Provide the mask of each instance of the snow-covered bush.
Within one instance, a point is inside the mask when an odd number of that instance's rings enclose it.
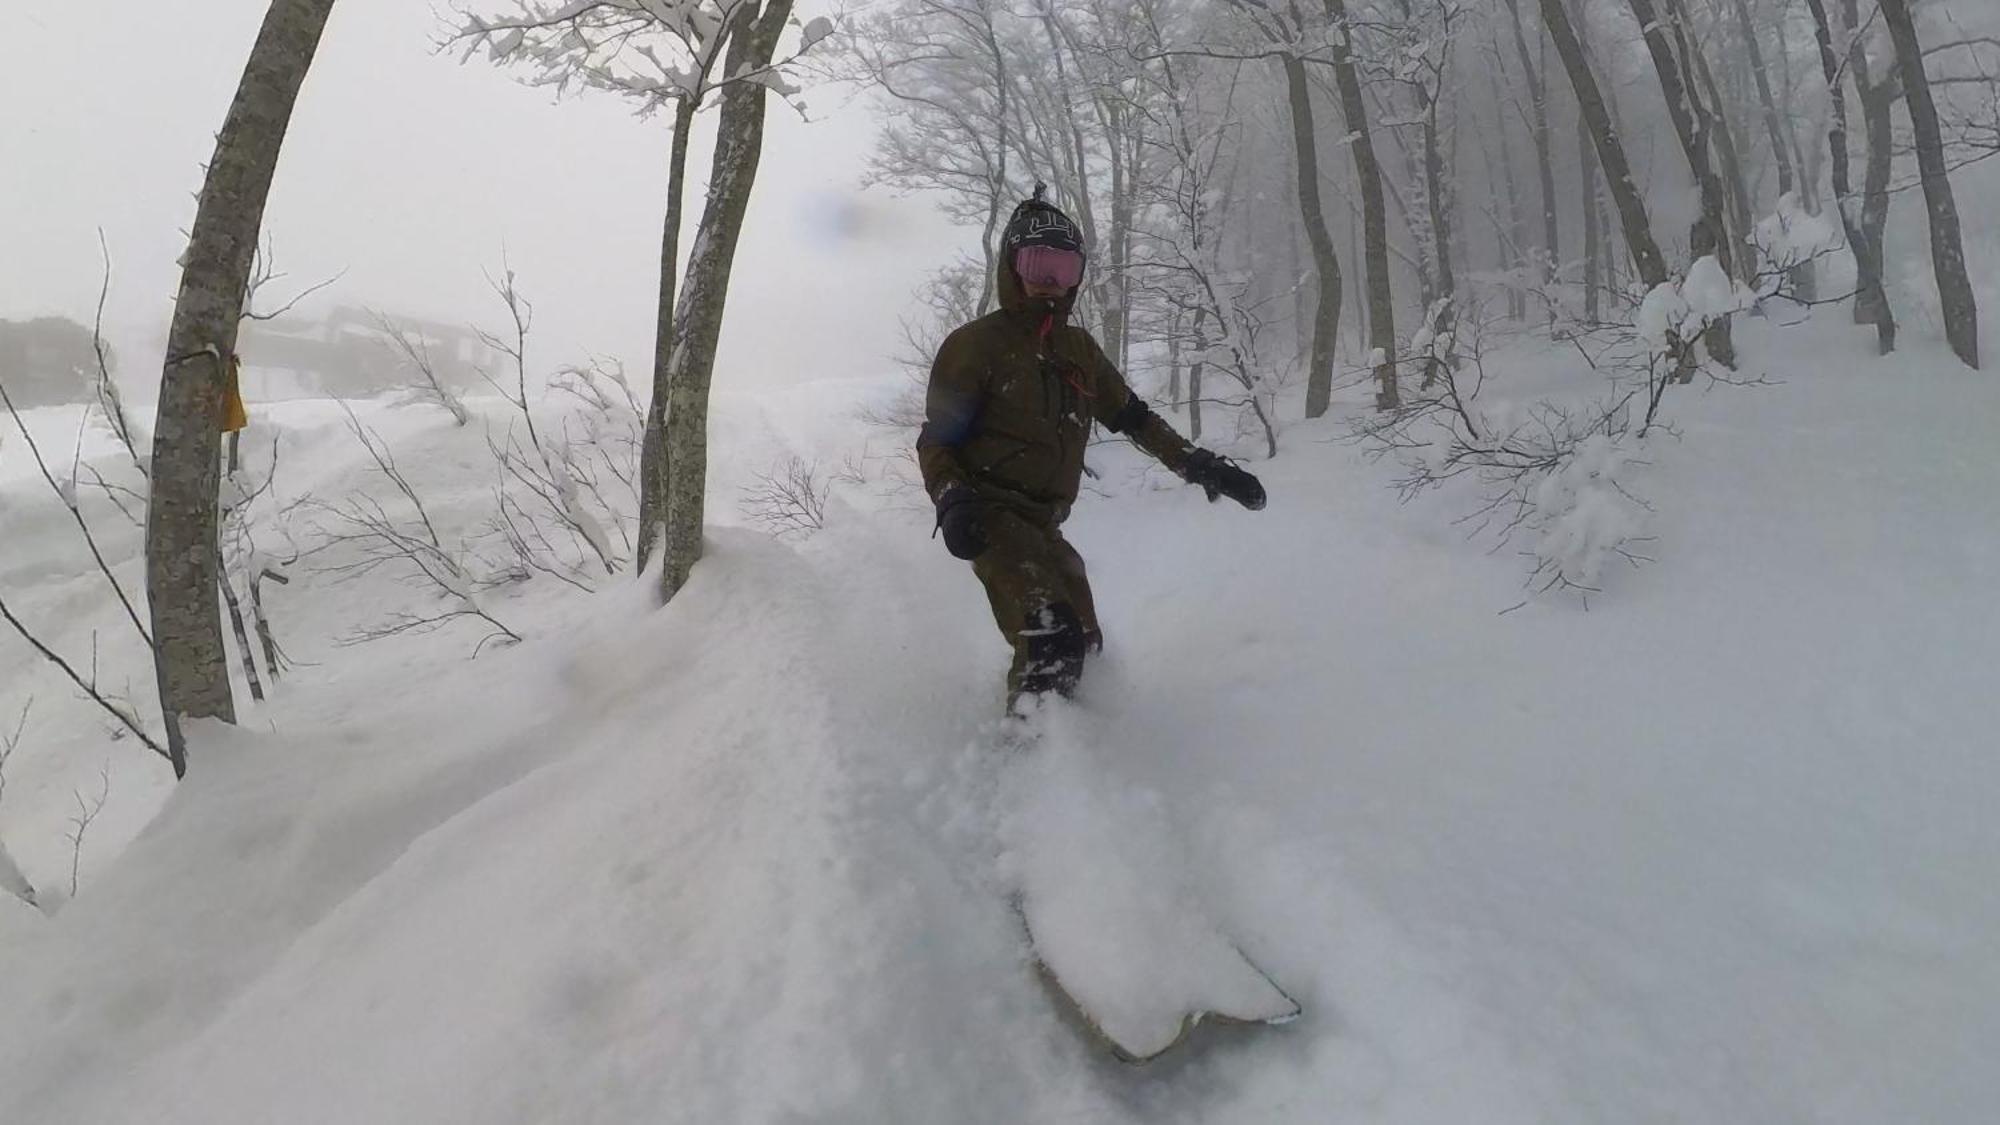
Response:
[[[1609,560],[1642,561],[1630,545],[1644,537],[1649,510],[1629,486],[1644,439],[1632,416],[1637,389],[1619,389],[1578,402],[1544,398],[1527,403],[1482,397],[1488,385],[1485,322],[1475,316],[1460,322],[1464,364],[1441,364],[1434,385],[1407,393],[1399,410],[1358,420],[1351,432],[1368,457],[1393,459],[1403,470],[1394,483],[1405,499],[1458,482],[1467,484],[1469,509],[1460,519],[1473,536],[1491,536],[1500,547],[1524,532],[1532,536],[1530,583],[1542,590],[1597,591]],[[1678,287],[1660,287],[1651,315],[1674,331],[1691,323],[1691,304]],[[1439,343],[1424,339],[1425,354],[1433,354]],[[1413,343],[1408,361],[1421,357]]]
[[[1532,552],[1536,562],[1535,574],[1549,584],[1587,590],[1600,589],[1604,565],[1615,557],[1632,563],[1640,560],[1628,547],[1643,536],[1649,509],[1620,482],[1638,462],[1634,452],[1639,440],[1622,433],[1596,433],[1582,440],[1557,467],[1543,474],[1529,494],[1538,537]]]

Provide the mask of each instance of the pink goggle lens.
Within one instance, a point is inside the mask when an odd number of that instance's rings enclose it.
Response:
[[[1067,289],[1079,285],[1084,271],[1085,260],[1083,255],[1075,251],[1043,246],[1027,246],[1017,250],[1015,258],[1016,272],[1025,284],[1058,286]]]

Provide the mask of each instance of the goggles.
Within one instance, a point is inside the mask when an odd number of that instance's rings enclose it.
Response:
[[[1024,284],[1057,286],[1066,289],[1074,288],[1081,282],[1085,265],[1085,257],[1076,251],[1044,246],[1025,246],[1016,251],[1014,261],[1016,273]]]

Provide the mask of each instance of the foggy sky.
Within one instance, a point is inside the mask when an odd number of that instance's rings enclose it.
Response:
[[[622,357],[636,376],[648,371],[670,130],[665,118],[641,122],[622,101],[600,94],[561,100],[487,64],[434,53],[442,11],[421,0],[339,0],[295,112],[264,222],[291,283],[304,284],[347,271],[341,281],[301,309],[312,316],[342,304],[377,304],[402,314],[497,325],[502,318],[481,271],[499,272],[503,253],[538,312],[533,358],[546,370],[589,351]],[[116,263],[107,321],[124,356],[120,379],[149,399],[201,175],[267,0],[68,0],[54,5],[3,0],[11,47],[0,88],[0,318],[58,314],[88,322],[100,282],[96,229],[102,226]],[[874,128],[864,106],[843,88],[807,89],[812,124],[774,98],[768,102],[765,157],[736,266],[718,373],[719,384],[867,374],[885,370],[912,288],[974,236],[952,229],[927,201],[859,187]],[[690,161],[689,224],[699,215],[709,142],[702,129]]]

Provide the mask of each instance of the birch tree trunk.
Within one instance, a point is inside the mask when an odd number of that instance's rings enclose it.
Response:
[[[1979,369],[1976,302],[1965,262],[1960,223],[1945,157],[1937,111],[1923,63],[1923,55],[1906,0],[1879,0],[1879,6],[1896,50],[1907,109],[1911,121],[1928,214],[1933,265],[1943,311],[1947,339],[1954,353],[1969,367]]]
[[[670,397],[670,376],[679,265],[678,243],[684,207],[686,162],[689,138],[698,104],[685,96],[676,102],[660,263],[652,391],[641,448],[641,491],[635,573],[644,573],[665,526],[668,471],[666,436],[666,412]]]
[[[668,601],[682,588],[702,555],[706,489],[708,399],[734,255],[761,159],[766,88],[754,82],[734,82],[723,91],[708,194],[688,268],[687,281],[676,308],[664,447],[668,462],[662,601]],[[728,75],[769,65],[791,9],[791,0],[769,0],[760,12],[752,5],[743,7],[725,65]]]
[[[1310,92],[1303,61],[1296,55],[1287,54],[1281,59],[1288,93],[1297,175],[1297,190],[1301,217],[1313,258],[1316,298],[1305,410],[1308,419],[1323,416],[1330,404],[1342,295],[1343,277],[1325,221],[1320,190],[1316,130]]]
[[[162,710],[167,719],[170,755],[177,776],[185,775],[186,759],[178,721],[187,716],[235,720],[217,593],[217,498],[224,389],[269,190],[295,101],[317,50],[334,0],[272,0],[218,138],[200,196],[169,335],[155,426],[146,542],[147,584]]]

